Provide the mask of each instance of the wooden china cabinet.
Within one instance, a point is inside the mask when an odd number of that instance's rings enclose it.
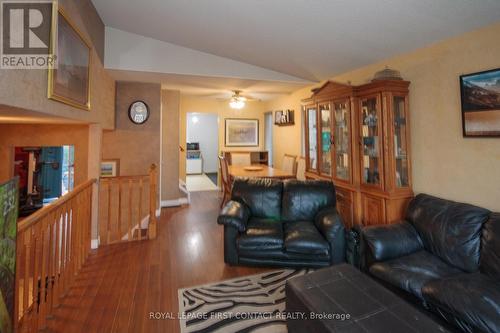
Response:
[[[400,80],[380,80],[360,86],[353,86],[330,82],[325,83],[322,87],[314,89],[311,97],[303,101],[303,108],[305,123],[305,138],[307,178],[332,179],[336,186],[338,210],[347,225],[360,224],[368,225],[392,223],[402,218],[408,202],[414,196],[411,187],[409,116],[408,118],[408,92],[409,82]]]

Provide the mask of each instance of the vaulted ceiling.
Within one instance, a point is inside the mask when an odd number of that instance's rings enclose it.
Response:
[[[250,65],[288,76],[283,81],[319,81],[347,71],[425,46],[432,43],[484,26],[500,21],[500,0],[288,0],[139,0],[92,0],[106,26],[166,43],[184,47],[233,61],[233,68],[238,68],[237,62]],[[114,41],[106,40],[107,48]],[[249,79],[241,75],[240,79]]]

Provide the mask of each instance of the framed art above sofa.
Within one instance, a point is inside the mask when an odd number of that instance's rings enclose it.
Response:
[[[462,113],[463,133],[464,137],[500,137],[500,68],[491,70],[475,73],[460,76],[461,100]]]

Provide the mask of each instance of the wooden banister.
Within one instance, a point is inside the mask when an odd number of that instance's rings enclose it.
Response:
[[[66,295],[76,276],[87,258],[91,248],[91,225],[92,221],[91,210],[93,185],[96,180],[89,180],[49,205],[39,210],[18,224],[16,279],[16,300],[15,309],[16,327],[18,332],[33,332],[46,328],[46,321],[60,302],[60,298]]]
[[[158,193],[157,166],[152,164],[147,175],[127,176],[108,177],[100,179],[100,194],[99,198],[100,202],[99,209],[100,228],[99,232],[102,245],[110,244],[124,241],[141,240],[145,238],[152,239],[156,237],[157,231],[157,224],[156,213]],[[147,231],[147,236],[143,236],[143,231]]]

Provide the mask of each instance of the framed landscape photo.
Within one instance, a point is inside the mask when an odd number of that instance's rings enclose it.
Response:
[[[464,137],[500,137],[500,68],[492,70],[470,74],[460,76],[461,100],[462,113],[463,133]]]
[[[118,159],[110,159],[106,160],[102,160],[101,163],[101,168],[100,177],[104,178],[109,177],[115,177],[119,176],[120,171],[119,173],[120,160]]]
[[[250,147],[259,145],[259,123],[258,119],[225,119],[225,146],[230,147]]]
[[[60,7],[58,12],[54,15],[52,29],[57,32],[53,36],[51,42],[51,52],[57,55],[57,66],[48,68],[48,98],[85,110],[90,110],[90,75],[91,53],[91,46],[85,39],[81,33],[71,22],[69,18]]]

